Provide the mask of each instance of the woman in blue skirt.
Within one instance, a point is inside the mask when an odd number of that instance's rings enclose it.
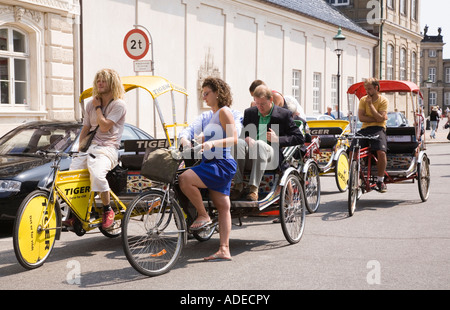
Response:
[[[236,171],[237,164],[231,154],[231,147],[237,143],[238,137],[233,115],[230,109],[232,98],[229,85],[219,78],[207,78],[202,85],[202,97],[213,112],[213,117],[200,136],[202,144],[202,160],[200,164],[184,172],[179,178],[180,188],[196,209],[198,215],[189,230],[198,230],[210,224],[211,220],[203,204],[200,189],[208,188],[213,203],[219,213],[220,241],[219,251],[204,259],[208,261],[231,260],[231,256],[229,248],[229,237],[231,229],[230,198],[229,200],[231,181]]]

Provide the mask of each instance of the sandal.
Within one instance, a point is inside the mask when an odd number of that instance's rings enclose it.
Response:
[[[230,261],[233,259],[230,257],[223,257],[216,253],[208,257],[204,257],[204,261],[213,262],[226,261]]]
[[[211,220],[206,221],[202,220],[198,220],[200,221],[194,221],[190,227],[190,228],[191,231],[195,231],[200,230],[213,223],[212,222]],[[195,225],[198,227],[191,227]],[[200,226],[197,226],[198,225]]]

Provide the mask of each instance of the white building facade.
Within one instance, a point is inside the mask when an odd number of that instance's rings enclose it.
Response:
[[[80,114],[80,110],[75,110],[75,94],[79,92],[79,84],[76,77],[78,73],[78,28],[76,21],[80,12],[78,0],[1,0],[0,6],[0,135],[22,123],[34,120],[51,119],[73,120]]]
[[[113,68],[123,76],[135,75],[132,59],[126,56],[123,45],[124,36],[137,25],[148,30],[153,40],[153,55],[147,55],[144,59],[154,58],[155,64],[155,75],[162,76],[177,84],[185,87],[189,93],[188,122],[207,109],[200,99],[201,80],[207,75],[216,75],[224,79],[231,87],[234,100],[233,108],[243,111],[250,105],[251,99],[248,89],[253,80],[260,79],[266,82],[270,87],[287,95],[294,95],[305,109],[306,114],[320,114],[337,101],[337,85],[338,59],[334,51],[335,45],[333,38],[340,26],[346,38],[340,45],[344,51],[341,59],[340,96],[341,110],[347,112],[347,98],[346,91],[349,85],[374,75],[374,51],[379,41],[322,0],[297,1],[217,0],[81,0],[69,2],[80,9],[80,20],[74,19],[76,25],[59,30],[64,34],[70,33],[74,43],[70,46],[61,39],[56,52],[50,53],[49,41],[43,38],[39,44],[41,73],[36,76],[40,90],[35,92],[39,98],[35,103],[40,107],[38,116],[19,114],[16,120],[25,121],[35,118],[80,118],[78,95],[81,90],[92,86],[93,78],[97,70],[104,68]],[[137,125],[149,133],[154,133],[154,113],[149,95],[143,91],[134,91],[127,94],[128,109],[127,122]],[[50,16],[41,20],[43,37],[47,36],[45,29],[52,25],[52,13],[46,13]],[[66,21],[69,11],[55,13]],[[71,59],[60,59],[71,50],[73,54]],[[161,128],[157,127],[156,137],[163,137]],[[54,73],[53,66],[64,72]],[[57,77],[57,83],[48,77]],[[151,75],[142,71],[139,75]],[[4,23],[1,17],[0,30]],[[0,119],[4,112],[0,109]]]

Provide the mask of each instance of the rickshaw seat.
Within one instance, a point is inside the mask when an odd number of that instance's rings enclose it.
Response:
[[[140,140],[125,140],[124,145],[124,152],[128,154],[122,154],[119,159],[122,164],[123,168],[133,171],[140,171],[142,166],[143,161],[145,152],[145,148],[136,143]]]
[[[130,155],[126,154],[128,155],[121,155],[120,158],[121,164],[122,162],[122,167],[129,170],[135,170],[137,171],[141,170],[142,165],[144,157],[144,154],[134,154]]]
[[[419,144],[416,138],[416,127],[387,127],[386,131],[388,154],[410,154],[414,153]]]
[[[320,139],[320,149],[328,149],[333,148],[337,144],[338,138],[343,132],[343,129],[339,127],[317,127],[315,128],[310,128],[311,135],[314,137],[314,136],[318,136]]]

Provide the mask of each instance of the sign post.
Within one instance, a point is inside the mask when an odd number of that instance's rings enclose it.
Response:
[[[154,65],[153,42],[151,34],[144,26],[140,25],[134,25],[135,29],[130,30],[126,35],[124,39],[123,45],[126,55],[135,61],[133,63],[135,74],[139,76],[139,72],[151,72],[154,77]],[[156,125],[156,109],[154,104],[153,106],[153,113],[154,135],[156,137],[157,130]],[[139,126],[139,93],[138,91],[137,110],[137,123]],[[143,60],[149,51],[151,46],[151,56],[150,60]],[[148,35],[143,31],[139,29],[139,27],[144,29],[148,34]]]
[[[136,28],[132,30],[127,33],[124,39],[123,45],[125,52],[127,56],[134,60],[134,72],[150,72],[154,75],[153,47],[152,37],[146,28],[142,26],[138,25],[134,25]],[[151,60],[142,60],[149,52],[150,46],[152,50],[151,53]],[[142,27],[148,32],[149,36],[144,32],[136,27]]]

